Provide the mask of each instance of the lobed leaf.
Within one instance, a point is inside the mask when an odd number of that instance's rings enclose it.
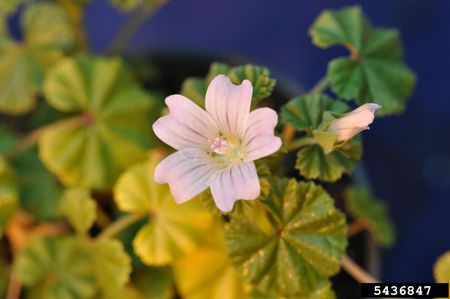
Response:
[[[313,43],[320,47],[325,48],[335,45],[344,45],[352,55],[348,58],[338,58],[331,61],[328,68],[327,77],[333,90],[337,95],[346,99],[355,99],[359,106],[370,101],[379,104],[384,108],[379,111],[379,115],[389,115],[403,111],[407,100],[413,91],[416,79],[414,73],[404,64],[403,51],[398,31],[390,29],[381,29],[375,28],[367,21],[359,6],[354,6],[335,11],[329,10],[322,13],[316,20],[310,29]]]
[[[0,111],[11,114],[22,114],[31,110],[35,105],[35,100],[36,94],[40,91],[43,78],[47,68],[54,64],[72,45],[73,41],[73,37],[67,17],[63,9],[55,4],[47,3],[28,5],[27,8],[21,16],[21,27],[23,35],[23,42],[19,43],[10,38],[6,30],[0,31]]]
[[[319,186],[312,183],[298,183],[294,180],[281,179],[271,181],[271,193],[264,202],[266,209],[266,221],[256,220],[251,214],[246,217],[232,218],[225,232],[226,242],[232,260],[247,281],[255,285],[260,291],[281,296],[305,296],[311,293],[319,286],[326,282],[328,277],[335,274],[339,271],[341,257],[344,253],[347,242],[346,233],[347,229],[344,215],[334,207],[332,198]]]
[[[308,131],[310,132],[314,129],[318,128],[322,121],[324,112],[328,111],[333,113],[342,114],[348,111],[349,107],[344,103],[340,101],[334,100],[326,95],[317,93],[313,93],[302,96],[295,97],[282,107],[281,112],[281,117],[284,123],[287,123],[299,131]]]
[[[55,177],[48,171],[42,163],[39,158],[37,147],[30,148],[31,149],[21,153],[14,159],[14,165],[17,175],[17,183],[19,191],[20,202],[22,206],[33,214],[33,216],[40,220],[51,220],[57,218],[57,210],[62,192],[62,188]]]
[[[345,195],[347,207],[352,216],[363,221],[368,224],[370,230],[373,232],[376,239],[380,245],[388,247],[393,245],[395,238],[395,232],[394,227],[390,219],[389,219],[387,207],[385,203],[374,198],[369,189],[364,187],[353,187],[346,190]]]
[[[105,59],[79,56],[75,58],[68,58],[63,60],[50,70],[44,85],[44,90],[48,103],[58,110],[81,114],[74,119],[61,122],[45,131],[39,141],[40,156],[45,165],[58,176],[65,185],[87,187],[95,189],[105,189],[112,186],[118,176],[124,169],[132,164],[145,158],[146,150],[150,145],[150,127],[147,123],[152,102],[152,98],[134,83],[130,75],[119,59]]]
[[[73,299],[84,298],[89,298],[95,294],[96,288],[94,278],[92,274],[88,256],[76,239],[72,237],[53,237],[49,238],[35,237],[24,250],[20,251],[15,260],[14,266],[14,270],[18,278],[25,287],[30,288],[30,292],[34,298],[56,299],[63,298]]]
[[[140,229],[133,241],[133,247],[135,252],[146,265],[164,265],[174,261],[193,251],[208,232],[213,218],[203,206],[197,201],[192,201],[177,205],[171,195],[168,185],[163,185],[155,183],[153,177],[155,161],[150,161],[134,166],[121,176],[114,189],[115,199],[120,211],[148,214],[149,222]]]
[[[241,84],[243,80],[247,79],[252,83],[253,91],[252,106],[257,106],[260,100],[271,95],[276,82],[276,80],[270,77],[270,73],[267,68],[260,66],[248,64],[231,68],[231,67],[223,63],[215,62],[211,64],[210,69],[205,78],[190,77],[185,80],[182,85],[181,91],[180,93],[193,101],[199,106],[204,107],[204,102],[207,88],[211,80],[216,76],[220,74],[227,75],[234,84]]]
[[[326,182],[333,182],[341,178],[342,175],[350,173],[356,163],[360,160],[362,152],[362,148],[360,139],[356,138],[339,147],[330,153],[326,153],[323,148],[323,147],[317,144],[307,146],[298,152],[295,168],[298,169],[301,175],[308,179],[319,179]]]
[[[109,239],[101,239],[93,243],[90,251],[91,261],[95,278],[103,294],[108,293],[110,289],[117,291],[125,286],[129,281],[130,274],[132,270],[131,265],[131,260],[120,241]]]
[[[59,207],[59,213],[67,219],[71,225],[79,235],[86,235],[93,224],[96,218],[96,203],[91,197],[89,190],[82,188],[72,188],[65,191],[62,197]]]

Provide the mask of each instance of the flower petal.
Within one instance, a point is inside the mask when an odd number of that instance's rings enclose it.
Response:
[[[246,153],[245,156],[246,161],[252,161],[269,155],[277,151],[281,146],[281,138],[274,136],[274,129],[278,121],[278,117],[275,111],[269,108],[260,108],[251,112],[249,116],[247,129],[245,134],[244,143]]]
[[[234,85],[225,75],[217,75],[211,82],[208,87],[205,100],[206,111],[214,118],[223,134],[233,134],[243,138],[247,124],[253,89],[251,82],[245,79],[240,85]]]
[[[169,109],[169,114],[158,119],[153,125],[153,129],[156,135],[164,142],[176,149],[191,147],[199,148],[209,150],[210,146],[209,139],[213,139],[218,136],[219,129],[211,116],[194,103],[185,97],[180,95],[173,95],[166,98],[165,102]]]
[[[168,156],[158,164],[155,170],[154,178],[156,182],[161,184],[168,183],[172,194],[177,203],[182,203],[191,199],[203,191],[209,186],[215,170],[209,156],[203,151],[199,149],[182,149]]]
[[[217,173],[211,185],[211,192],[217,207],[224,212],[230,212],[233,208],[235,201],[240,199],[247,200],[252,200],[257,198],[260,193],[260,185],[255,166],[253,162],[247,163],[235,166]]]

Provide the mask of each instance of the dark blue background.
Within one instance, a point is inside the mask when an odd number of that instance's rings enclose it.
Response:
[[[450,248],[450,98],[449,94],[450,78],[450,1],[415,0],[329,1],[287,1],[235,0],[220,1],[204,0],[191,1],[172,0],[148,21],[129,46],[129,51],[143,51],[159,49],[176,49],[186,51],[198,51],[242,56],[249,62],[265,65],[278,72],[292,77],[300,84],[310,87],[325,74],[327,61],[346,52],[337,48],[322,50],[311,45],[307,30],[321,10],[359,3],[375,25],[400,28],[404,43],[407,63],[418,74],[418,85],[405,113],[401,116],[378,119],[369,132],[365,132],[365,160],[377,195],[389,202],[393,218],[398,230],[398,239],[394,248],[383,252],[383,281],[432,281],[432,266],[437,257]],[[126,16],[116,11],[102,0],[98,0],[89,6],[86,21],[93,48],[99,52],[104,51]]]

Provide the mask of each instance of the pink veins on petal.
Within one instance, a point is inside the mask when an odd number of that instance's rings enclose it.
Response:
[[[165,102],[169,109],[169,114],[158,119],[153,125],[153,129],[158,138],[177,150],[159,163],[155,170],[155,181],[162,184],[168,183],[172,194],[177,203],[182,203],[191,199],[209,187],[216,205],[221,210],[225,212],[231,211],[235,201],[240,199],[247,200],[256,199],[260,193],[260,186],[255,165],[253,161],[276,152],[281,147],[281,139],[274,135],[274,129],[278,121],[278,117],[275,111],[269,108],[260,108],[250,112],[250,107],[253,89],[250,81],[244,80],[241,85],[234,85],[225,75],[218,75],[213,79],[208,87],[205,99],[205,111],[183,95],[173,95],[166,98]]]

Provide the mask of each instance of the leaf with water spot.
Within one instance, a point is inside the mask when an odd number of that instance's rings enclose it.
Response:
[[[263,292],[280,296],[308,296],[329,278],[340,270],[340,260],[347,244],[345,216],[335,208],[332,199],[321,187],[311,183],[298,183],[293,179],[272,179],[271,184],[271,191],[268,197],[262,203],[266,208],[265,221],[255,221],[251,214],[246,217],[232,218],[225,231],[226,243],[232,260],[247,281]]]

